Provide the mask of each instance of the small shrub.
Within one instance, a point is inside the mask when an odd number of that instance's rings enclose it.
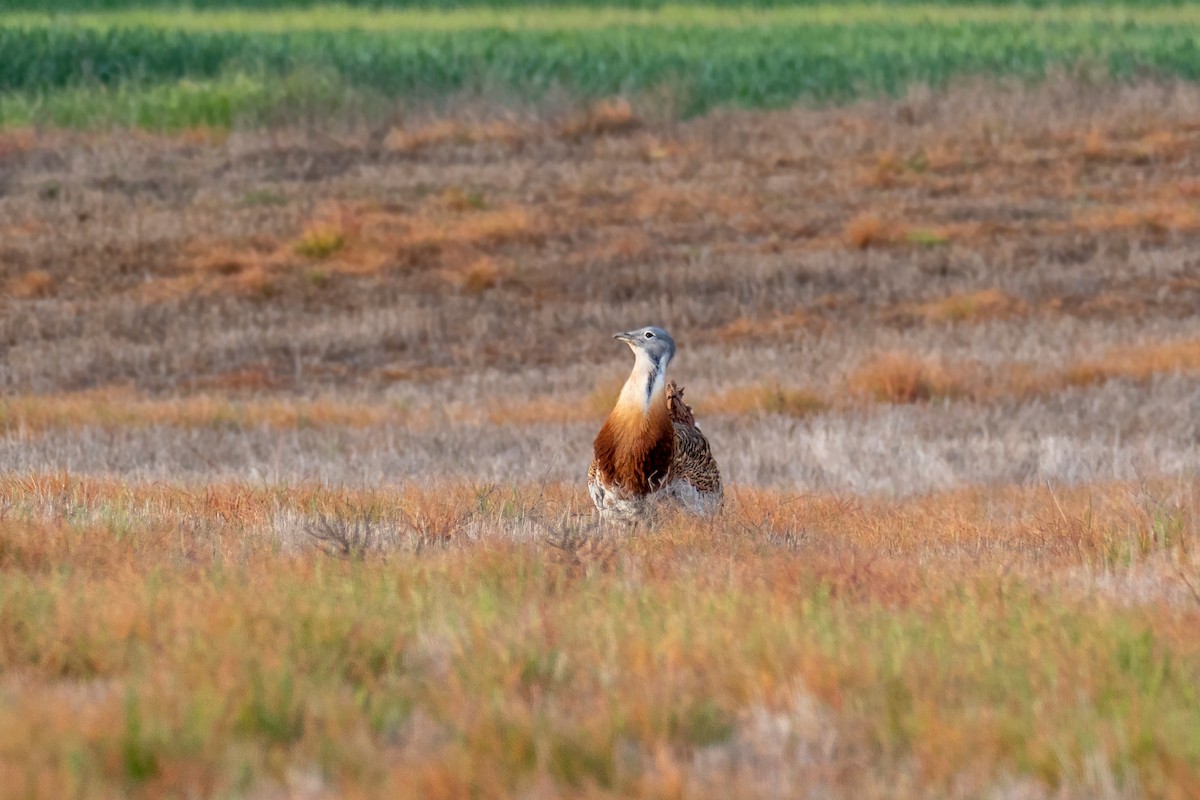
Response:
[[[318,548],[329,554],[344,558],[360,559],[369,552],[382,550],[396,543],[395,531],[387,530],[373,515],[359,515],[350,517],[321,515],[307,528],[307,532]]]
[[[884,243],[887,238],[885,225],[881,218],[875,214],[866,212],[856,216],[847,223],[844,232],[845,239],[849,245],[858,249],[867,249]]]
[[[345,235],[339,228],[325,225],[319,225],[308,228],[296,246],[297,253],[308,258],[319,260],[325,259],[342,249],[345,245]]]

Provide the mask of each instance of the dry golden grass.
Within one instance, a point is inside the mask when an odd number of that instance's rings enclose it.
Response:
[[[6,130],[0,134],[0,157],[23,153],[35,147],[37,143],[37,138],[32,130],[24,129],[17,129],[13,130]]]
[[[1028,306],[1022,300],[995,288],[975,292],[954,294],[944,298],[918,305],[914,311],[925,321],[945,323],[976,323],[1008,318],[1028,313]]]
[[[844,233],[845,239],[850,246],[860,249],[866,249],[873,246],[877,246],[891,240],[894,234],[879,216],[872,212],[862,212],[847,222]]]
[[[1200,180],[1194,179],[1182,179],[1172,187],[1172,191],[1178,196],[1194,200],[1200,197]]]
[[[769,385],[758,385],[733,388],[698,400],[695,405],[698,413],[702,416],[719,414],[746,415],[757,413],[780,414],[788,416],[801,417],[827,410],[831,403],[813,391],[788,387],[773,383]]]
[[[494,405],[486,409],[486,422],[495,425],[541,425],[550,423],[579,422],[605,416],[611,408],[611,403],[605,408],[599,408],[593,403],[575,401],[571,398],[534,400],[522,403],[506,403]],[[465,421],[475,418],[475,409],[465,406],[458,409],[455,416]]]
[[[227,142],[148,136],[120,142],[61,134],[26,139],[4,218],[35,226],[2,261],[4,287],[19,287],[22,275],[44,273],[53,281],[53,296],[83,309],[126,297],[137,315],[151,315],[164,303],[185,303],[179,336],[207,298],[313,309],[323,304],[350,326],[358,309],[380,309],[392,294],[453,293],[491,323],[445,331],[457,349],[488,353],[491,365],[514,369],[531,330],[553,328],[563,356],[584,349],[584,333],[562,321],[593,317],[586,304],[596,301],[615,317],[643,285],[699,288],[672,294],[678,332],[691,340],[725,329],[730,341],[777,342],[840,336],[886,308],[901,310],[885,324],[996,322],[1033,314],[1049,326],[1073,318],[1141,319],[1157,313],[1180,319],[1194,304],[1194,288],[1174,290],[1198,223],[1180,169],[1200,136],[1186,112],[1186,92],[1152,102],[1073,87],[1036,92],[964,91],[924,103],[920,124],[897,126],[895,108],[874,104],[814,112],[731,114],[679,125],[645,122],[633,135],[618,135],[629,113],[618,100],[580,115],[612,120],[577,142],[561,140],[561,120],[482,122],[467,115],[405,127],[414,149],[395,158],[370,135],[238,134]],[[68,174],[36,154],[57,149],[95,152],[95,174]],[[778,258],[817,276],[816,282],[782,281],[776,265],[761,276],[772,291],[747,292],[754,268]],[[1091,161],[1080,153],[1090,131],[1108,148],[1145,151],[1154,157]],[[1141,244],[1138,257],[1173,264],[1165,271],[1116,269],[1110,260]],[[973,267],[970,280],[955,279],[964,258],[1005,270],[1008,301],[995,295],[996,277]],[[484,327],[509,330],[510,341],[488,350],[468,337]],[[435,352],[409,347],[402,370],[434,366]],[[478,147],[510,126],[520,129],[520,147]],[[211,194],[228,184],[232,201],[175,205],[178,199]],[[898,175],[893,185],[866,185],[856,177],[863,169]],[[1053,117],[1007,113],[1021,103],[1058,108]],[[504,325],[504,318],[528,302],[527,329]],[[830,258],[848,259],[843,281],[818,266]],[[553,174],[537,166],[548,157],[567,166]],[[45,201],[71,192],[79,208]],[[125,376],[119,372],[84,380],[94,386]],[[177,166],[169,174],[148,166],[157,158]],[[282,349],[275,349],[276,370],[291,370]],[[794,139],[799,128],[809,131],[813,149]],[[948,304],[936,309],[926,298],[942,293]],[[566,303],[572,311],[554,317],[549,308]],[[1119,295],[1119,310],[1096,300]],[[871,290],[883,279],[893,288],[887,294]],[[842,298],[835,307],[822,304],[821,296]]]
[[[721,327],[716,333],[717,339],[727,342],[735,342],[743,340],[774,340],[801,333],[818,333],[828,324],[819,317],[809,313],[799,311],[786,314],[778,314],[763,318],[739,318]]]
[[[969,223],[924,225],[916,223],[886,222],[874,212],[861,212],[846,223],[841,240],[852,249],[861,250],[895,246],[934,248],[955,243],[964,243],[989,237],[994,233],[994,226],[989,224]]]
[[[1102,160],[1108,158],[1111,152],[1110,145],[1101,131],[1095,129],[1090,131],[1084,136],[1082,146],[1082,152],[1085,158],[1089,160]]]
[[[321,288],[334,275],[362,278],[395,271],[413,270],[441,275],[447,284],[473,294],[495,287],[506,271],[496,249],[515,243],[532,244],[542,237],[542,226],[537,216],[519,205],[492,209],[454,187],[413,213],[366,204],[332,204],[304,223],[293,242],[280,242],[258,235],[236,243],[201,240],[191,242],[186,250],[192,255],[184,273],[148,281],[137,289],[144,300],[159,303],[184,296],[223,294],[268,297],[297,276],[312,288]]]
[[[693,223],[700,222],[712,225],[729,225],[738,223],[740,218],[754,216],[755,204],[753,199],[744,194],[732,194],[688,186],[678,188],[653,184],[634,186],[628,213],[637,220],[677,223]]]
[[[44,270],[32,270],[10,280],[7,286],[7,294],[13,298],[24,299],[46,297],[52,294],[55,283],[54,277]]]
[[[1074,220],[1077,228],[1084,230],[1106,232],[1132,230],[1154,235],[1169,233],[1185,233],[1200,230],[1200,212],[1193,202],[1185,201],[1163,202],[1148,206],[1108,208],[1082,214]]]
[[[1109,782],[1157,797],[1184,797],[1196,790],[1200,602],[1188,588],[1197,579],[1195,484],[974,490],[897,502],[790,496],[737,490],[714,524],[666,518],[650,532],[591,532],[575,513],[587,502],[578,487],[437,487],[359,492],[316,487],[174,486],[35,475],[3,482],[8,511],[0,526],[0,667],[0,776],[21,795],[52,797],[76,789],[98,797],[297,791],[395,797],[594,792],[606,796],[771,797],[783,781],[847,797],[979,796],[1020,774],[1034,795],[1088,797]],[[1114,578],[1139,588],[1114,592]]]
[[[1098,359],[1085,361],[1062,370],[1047,370],[1024,364],[1010,364],[987,372],[968,364],[947,364],[902,351],[890,351],[868,358],[847,376],[845,387],[849,396],[864,396],[877,402],[908,403],[940,399],[970,398],[978,401],[1039,396],[1071,386],[1083,386],[1121,379],[1143,382],[1155,377],[1176,374],[1197,374],[1200,370],[1200,340],[1189,339],[1144,345],[1113,348]]]
[[[64,393],[47,396],[16,396],[0,399],[0,427],[34,433],[56,427],[94,426],[113,429],[150,425],[171,425],[183,427],[268,427],[282,429],[323,426],[361,427],[385,424],[420,424],[422,416],[379,405],[353,404],[331,400],[271,399],[233,399],[214,395],[194,394],[183,400],[164,400],[141,397],[129,389],[109,388],[75,393]],[[221,384],[224,389],[259,389],[266,380],[261,373],[241,372],[228,376]]]
[[[667,516],[658,521],[659,535],[620,535],[617,540],[648,554],[679,547],[709,547],[747,553],[763,545],[758,536],[824,532],[828,539],[806,537],[810,557],[848,547],[906,557],[932,553],[948,545],[959,556],[978,559],[981,568],[1010,562],[1032,568],[1101,566],[1122,553],[1112,551],[1119,535],[1169,523],[1193,530],[1197,486],[1188,482],[1149,481],[1139,484],[1117,483],[1070,487],[981,487],[900,499],[811,495],[802,497],[773,490],[734,488],[716,530],[705,521]],[[289,514],[350,516],[352,511],[413,525],[415,519],[475,536],[470,521],[486,520],[494,535],[520,543],[524,524],[591,528],[590,503],[580,485],[477,485],[438,482],[397,488],[355,489],[308,484],[289,487],[220,482],[201,487],[75,476],[63,473],[0,477],[10,522],[18,514],[35,528],[74,512],[86,524],[121,521],[120,507],[142,510],[139,516],[124,519],[130,533],[161,526],[167,539],[99,538],[92,545],[131,557],[144,547],[148,555],[190,542],[170,537],[171,528],[190,520],[244,536],[246,541],[230,540],[227,545],[262,547],[261,552],[276,558],[280,545],[301,554],[314,543],[290,528]],[[42,563],[49,565],[71,545],[70,525],[52,525],[46,541],[20,533],[21,548],[50,548]],[[1159,545],[1185,549],[1190,542],[1177,538]],[[865,592],[891,589],[863,585]]]
[[[1088,385],[1108,380],[1121,379],[1145,381],[1157,375],[1180,374],[1200,374],[1200,339],[1188,339],[1115,348],[1097,360],[1084,362],[1068,370],[1062,379],[1069,385]]]
[[[559,136],[572,140],[617,133],[627,133],[641,127],[642,123],[637,117],[628,101],[623,98],[616,98],[595,103],[583,112],[563,122],[559,129]]]
[[[1153,160],[1177,160],[1187,153],[1192,143],[1192,138],[1187,130],[1149,130],[1133,136],[1108,135],[1100,128],[1089,131],[1083,138],[1082,151],[1085,160],[1099,162],[1120,162],[1143,163]]]
[[[583,267],[644,260],[653,252],[654,241],[643,233],[636,231],[622,233],[576,250],[568,256],[569,262],[572,266]]]
[[[0,400],[0,429],[30,433],[92,426],[109,429],[154,425],[239,429],[261,427],[279,429],[396,426],[417,429],[437,424],[474,425],[542,425],[603,420],[614,404],[622,382],[620,376],[600,384],[591,393],[533,397],[452,398],[429,407],[403,408],[366,398],[305,399],[262,396],[277,387],[277,380],[261,366],[195,382],[186,398],[158,398],[141,395],[127,386],[49,395],[15,395]],[[873,354],[851,369],[839,384],[824,391],[773,382],[737,385],[696,398],[695,405],[699,415],[740,416],[769,413],[795,417],[859,407],[864,403],[903,404],[942,400],[983,404],[1040,397],[1071,387],[1088,387],[1116,379],[1144,383],[1156,377],[1200,374],[1200,339],[1183,340],[1114,348],[1095,359],[1085,360],[1062,369],[1041,369],[1025,363],[999,364],[987,370],[967,363],[951,363],[896,349]],[[436,371],[423,374],[388,374],[388,380],[443,380],[449,373]]]
[[[411,128],[401,127],[392,128],[383,138],[383,148],[389,152],[416,155],[426,148],[450,144],[454,145],[488,143],[510,146],[516,144],[529,134],[513,122],[502,120],[483,122],[473,122],[458,120],[436,120],[423,125],[417,125]]]
[[[505,270],[492,258],[486,255],[482,255],[468,263],[448,268],[444,273],[449,283],[462,290],[472,294],[478,294],[488,289],[494,288],[504,276]]]
[[[900,351],[893,351],[880,354],[859,365],[847,378],[846,385],[849,394],[865,396],[877,402],[906,403],[926,401],[938,398],[951,398],[965,394],[969,378],[964,367],[952,367]]]

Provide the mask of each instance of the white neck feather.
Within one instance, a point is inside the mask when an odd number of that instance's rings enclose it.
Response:
[[[617,405],[627,408],[638,409],[643,415],[648,414],[652,400],[665,389],[667,358],[657,365],[643,352],[635,351],[635,365],[620,394]]]

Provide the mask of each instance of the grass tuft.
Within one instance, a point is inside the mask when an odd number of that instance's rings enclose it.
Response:
[[[1024,313],[1027,307],[1022,301],[998,289],[987,289],[975,292],[954,294],[941,299],[922,304],[916,308],[918,313],[926,321],[948,323],[976,323],[1004,319]]]
[[[877,402],[892,403],[912,403],[959,396],[964,393],[966,376],[934,361],[901,351],[892,351],[879,354],[864,361],[846,378],[846,387],[851,394],[869,397]]]
[[[6,288],[9,296],[19,299],[44,298],[52,295],[57,281],[52,275],[44,270],[33,270],[22,274],[10,280]]]
[[[844,231],[844,238],[851,247],[863,250],[878,246],[888,241],[890,237],[887,226],[879,216],[870,212],[862,212],[847,222]]]
[[[562,138],[577,141],[585,137],[623,134],[631,132],[639,128],[641,124],[628,101],[622,97],[597,102],[581,113],[565,121],[559,129],[559,134]]]
[[[319,225],[311,227],[305,231],[295,248],[297,253],[308,258],[319,260],[326,259],[343,249],[346,244],[345,232],[336,227],[328,225]]]

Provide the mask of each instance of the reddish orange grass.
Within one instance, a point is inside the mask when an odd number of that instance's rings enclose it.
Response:
[[[1154,719],[1186,725],[1195,710],[1179,694],[1200,651],[1200,612],[1181,605],[1169,572],[1146,607],[1124,611],[1095,584],[1071,582],[1165,559],[1191,571],[1186,539],[1137,544],[1167,514],[1184,537],[1196,535],[1196,485],[976,489],[905,500],[795,496],[733,487],[724,513],[712,522],[666,517],[647,532],[566,534],[591,516],[580,486],[477,487],[457,485],[353,492],[320,487],[174,486],[53,476],[3,480],[0,489],[14,518],[0,520],[0,668],[0,777],[32,796],[55,796],[82,779],[96,796],[220,793],[241,779],[267,789],[301,779],[330,783],[342,796],[523,796],[535,785],[560,793],[582,781],[625,795],[747,796],[755,776],[783,769],[862,795],[864,764],[896,778],[884,796],[920,797],[968,786],[974,794],[1015,773],[1051,786],[1080,786],[1089,757],[1108,770],[1127,756],[1120,742]],[[281,550],[275,537],[279,518],[443,527],[420,551],[397,545],[344,562],[299,540]],[[1143,743],[1149,755],[1132,761],[1144,786],[1196,788],[1185,732]],[[753,773],[703,771],[705,760],[760,747]],[[769,754],[783,723],[811,747],[810,761]],[[1171,662],[1151,692],[1120,658],[1152,672]],[[1089,715],[1116,696],[1129,702],[1100,721]]]

